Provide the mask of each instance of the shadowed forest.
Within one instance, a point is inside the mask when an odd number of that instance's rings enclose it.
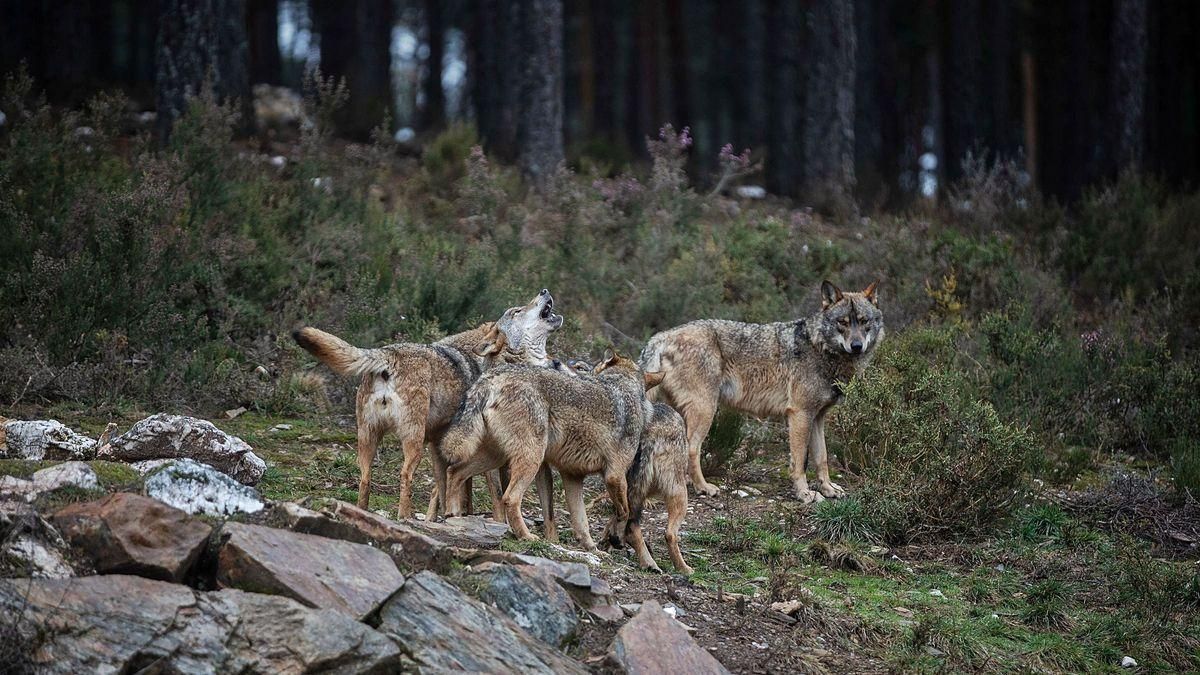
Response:
[[[1200,190],[1199,4],[1161,0],[668,1],[629,3],[614,0],[300,1],[172,0],[56,3],[14,0],[0,7],[0,416],[58,420],[94,435],[161,410],[194,415],[246,440],[267,462],[259,489],[266,500],[355,499],[355,379],[334,376],[290,338],[295,327],[317,326],[362,347],[433,341],[492,319],[548,287],[566,324],[549,338],[550,355],[596,360],[607,346],[635,358],[652,334],[692,320],[792,321],[819,310],[822,279],[856,291],[876,280],[887,333],[873,362],[830,416],[828,441],[835,473],[849,497],[801,507],[790,490],[786,424],[722,410],[705,444],[704,467],[722,495],[691,499],[681,544],[695,575],[666,582],[616,552],[593,571],[634,600],[672,598],[698,642],[733,672],[852,670],[1088,671],[1120,668],[1126,656],[1148,671],[1200,669]],[[395,515],[400,451],[384,443],[370,509]],[[585,635],[568,653],[584,662],[611,639],[613,631]],[[25,479],[49,463],[0,458],[0,473]],[[556,558],[548,544],[504,540],[502,548]],[[101,473],[100,489],[125,490],[139,478]],[[417,503],[431,491],[427,458],[418,472]],[[662,521],[649,520],[647,540],[662,542]],[[609,507],[592,503],[594,531]]]

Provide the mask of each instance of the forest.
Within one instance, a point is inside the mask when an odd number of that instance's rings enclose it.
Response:
[[[620,551],[584,559],[565,527],[562,545],[501,538],[480,549],[587,565],[627,615],[649,600],[672,605],[692,641],[732,672],[1200,670],[1200,74],[1200,4],[1178,0],[650,0],[81,0],[0,2],[0,424],[53,419],[95,440],[161,411],[210,421],[265,460],[255,493],[274,515],[297,505],[337,515],[357,498],[355,379],[321,366],[291,335],[312,325],[362,347],[436,341],[497,317],[547,287],[565,324],[549,336],[550,356],[595,361],[609,348],[636,359],[653,334],[698,319],[791,322],[820,310],[822,280],[856,291],[875,281],[886,333],[872,362],[828,416],[830,464],[847,497],[801,505],[789,483],[787,423],[721,409],[704,443],[702,465],[718,496],[690,494],[680,542],[692,576],[648,574]],[[92,453],[90,487],[27,493],[33,521],[13,517],[12,493],[62,460],[18,455],[0,444],[0,607],[18,579],[36,577],[13,547],[62,527],[57,514],[108,494],[149,493],[150,477]],[[579,608],[580,630],[555,650],[591,672],[616,672],[610,646],[622,629]],[[70,632],[32,628],[0,618],[0,658],[34,671]],[[401,493],[399,442],[383,441],[367,511],[393,519]],[[176,582],[207,598],[224,582],[213,543]],[[480,590],[473,557],[433,569],[475,602]],[[651,503],[645,525],[654,557],[665,566],[663,503]],[[593,535],[611,512],[595,477],[585,485]],[[428,457],[416,472],[418,512],[434,488]],[[368,535],[405,575],[427,569]],[[259,527],[277,521],[243,514],[202,521]],[[102,571],[66,556],[75,579]],[[351,623],[385,633],[379,613]],[[476,511],[487,513],[488,493],[476,486]]]

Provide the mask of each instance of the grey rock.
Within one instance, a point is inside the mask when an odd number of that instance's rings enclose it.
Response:
[[[32,481],[19,478],[10,475],[0,476],[0,502],[9,503],[29,503],[39,494],[37,488]]]
[[[369,546],[262,526],[230,522],[222,527],[216,579],[221,586],[290,597],[310,607],[335,610],[361,620],[371,614],[404,584],[404,577],[387,554]]]
[[[97,475],[91,466],[81,461],[70,461],[42,469],[34,473],[32,479],[35,488],[40,492],[52,491],[65,487],[73,487],[86,490],[96,490],[100,488]]]
[[[184,586],[130,576],[113,575],[61,580],[0,580],[0,608],[6,616],[16,617],[13,639],[23,642],[23,653],[37,673],[99,673],[140,672],[144,668],[165,673],[259,672],[306,673],[371,673],[394,672],[404,668],[404,658],[397,646],[390,640],[357,621],[333,611],[309,609],[289,599],[231,590],[200,594]]]
[[[493,547],[498,545],[509,530],[508,524],[474,515],[445,518],[443,522],[431,521],[412,521],[412,525],[417,529],[444,540],[450,540],[461,542],[465,545],[483,547]]]
[[[545,558],[495,550],[490,551],[480,550],[469,552],[464,558],[467,563],[474,566],[487,562],[532,566],[552,576],[571,596],[577,606],[599,619],[612,622],[624,620],[624,614],[617,603],[610,587],[605,581],[591,575],[588,567],[581,563],[556,561]]]
[[[655,600],[646,600],[642,605],[638,613],[619,630],[610,647],[609,658],[615,665],[630,675],[654,674],[670,672],[688,673],[692,675],[712,674],[725,674],[730,672],[691,637],[678,621],[666,614]]]
[[[203,514],[217,516],[227,516],[239,513],[255,513],[264,509],[264,503],[256,490],[237,481],[212,467],[189,459],[174,459],[160,466],[145,480],[143,489],[146,495],[191,514]]]
[[[441,672],[544,673],[587,673],[582,665],[528,634],[510,619],[462,592],[433,573],[426,571],[411,577],[400,591],[381,608],[379,630],[396,640],[422,671]]]
[[[56,512],[52,519],[65,538],[80,555],[90,560],[100,574],[132,574],[168,581],[182,581],[196,562],[205,546],[212,530],[209,525],[157,500],[135,494],[117,493],[95,501],[71,504]]]
[[[388,546],[393,558],[414,569],[445,570],[452,558],[450,546],[404,523],[397,522],[342,501],[326,502],[319,512],[297,504],[280,504],[273,509],[269,518],[272,523],[294,531],[359,543],[374,542]]]
[[[227,434],[207,421],[191,417],[160,413],[139,421],[127,432],[112,439],[96,456],[100,459],[132,462],[165,458],[186,458],[210,465],[247,485],[257,484],[266,469],[265,462],[253,453],[251,447],[238,437]]]
[[[578,618],[572,598],[549,572],[533,566],[484,563],[471,571],[469,577],[477,588],[476,595],[480,600],[497,608],[527,632],[553,647],[561,647],[575,635],[578,628]]]
[[[29,508],[23,511],[7,510],[0,512],[0,577],[67,578],[74,576],[74,571],[67,558],[67,544],[51,524]]]
[[[0,457],[33,460],[78,460],[94,459],[98,444],[96,440],[78,433],[55,420],[35,420],[33,421],[7,421],[4,425],[5,442],[0,449]]]

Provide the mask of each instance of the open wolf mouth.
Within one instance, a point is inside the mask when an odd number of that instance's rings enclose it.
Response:
[[[548,295],[545,303],[542,308],[540,312],[540,317],[544,319],[548,319],[552,312],[554,304],[553,296]]]

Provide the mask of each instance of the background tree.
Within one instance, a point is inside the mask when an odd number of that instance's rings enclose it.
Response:
[[[520,109],[518,120],[519,165],[523,173],[538,185],[544,186],[545,182],[564,160],[563,139],[563,77],[562,73],[563,7],[561,0],[522,0],[520,4],[521,15],[519,23],[521,40]]]
[[[157,132],[161,141],[167,141],[175,121],[185,112],[187,97],[197,95],[207,81],[218,99],[234,101],[246,122],[251,119],[247,63],[248,54],[242,2],[235,0],[160,0],[160,8],[156,56],[156,81]]]
[[[1139,166],[1142,162],[1145,145],[1146,94],[1148,38],[1148,0],[1115,0],[1114,4],[1111,47],[1111,73],[1109,121],[1109,145],[1115,170]]]
[[[424,6],[425,12],[426,39],[429,49],[422,85],[424,96],[424,108],[422,112],[421,127],[425,130],[437,130],[445,125],[445,94],[442,83],[443,75],[443,63],[445,55],[445,26],[443,4],[442,0],[425,0]]]
[[[855,59],[856,47],[853,0],[816,0],[809,4],[804,62],[808,69],[804,93],[801,178],[801,194],[820,204],[836,205],[849,199],[855,182],[854,163]]]
[[[320,65],[323,75],[346,80],[350,98],[336,116],[336,124],[341,134],[360,140],[367,139],[373,129],[381,123],[392,104],[391,69],[391,36],[394,23],[394,8],[392,2],[371,0],[312,0],[310,5],[320,40]]]
[[[279,24],[278,25],[279,5],[278,0],[246,0],[246,17],[250,64],[250,78],[251,84],[265,83],[275,85],[281,84],[282,78],[282,66],[278,40]]]

